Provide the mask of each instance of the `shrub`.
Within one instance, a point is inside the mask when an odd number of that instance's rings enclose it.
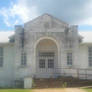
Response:
[[[66,88],[67,86],[67,82],[64,82],[62,85],[63,88]]]

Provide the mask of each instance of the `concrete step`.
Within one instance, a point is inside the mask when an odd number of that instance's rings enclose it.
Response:
[[[34,79],[33,86],[33,88],[56,88],[69,87],[79,87],[88,86],[92,85],[92,81],[88,80],[82,80],[70,77],[65,78],[67,77],[62,77],[60,78],[50,78],[46,79],[42,78],[38,79]]]

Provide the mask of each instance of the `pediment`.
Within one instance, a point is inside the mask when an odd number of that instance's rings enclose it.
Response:
[[[48,14],[43,14],[45,15],[40,16],[35,19],[24,24],[24,29],[27,30],[34,31],[38,31],[36,30],[40,28],[43,29],[49,29],[54,28],[52,29],[57,28],[64,28],[68,26],[68,24],[52,16]]]

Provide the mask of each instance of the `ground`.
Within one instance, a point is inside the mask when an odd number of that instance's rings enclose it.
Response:
[[[85,90],[88,92],[92,92],[92,88],[86,88]]]
[[[28,89],[0,89],[0,92],[32,92],[32,90]]]
[[[33,90],[29,89],[0,89],[0,92],[92,92],[92,89],[86,89],[72,88],[51,88],[47,89],[31,89]]]
[[[83,89],[75,88],[57,88],[53,89],[55,88],[51,89],[52,88],[48,89],[36,89],[32,91],[35,92],[87,92]]]

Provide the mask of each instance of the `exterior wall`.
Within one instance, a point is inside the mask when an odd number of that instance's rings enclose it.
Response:
[[[79,73],[84,75],[80,75],[80,78],[83,79],[92,79],[92,67],[89,66],[89,63],[88,56],[89,58],[88,53],[88,48],[89,46],[92,47],[92,44],[90,43],[84,43],[83,45],[83,42],[80,46],[79,55],[79,59],[80,69]]]
[[[71,26],[68,31],[69,31],[67,35],[67,33],[65,33],[65,30],[69,27],[68,25],[56,20],[56,19],[53,18],[48,16],[49,15],[44,15],[46,16],[42,16],[42,17],[35,20],[30,23],[30,22],[25,24],[24,27],[24,28],[20,26],[17,26],[16,28],[15,41],[16,57],[16,65],[15,63],[16,70],[15,68],[16,73],[15,76],[16,74],[16,79],[22,78],[23,80],[26,77],[31,76],[35,76],[36,74],[36,68],[37,70],[36,63],[37,65],[36,56],[36,48],[38,41],[39,43],[41,39],[49,39],[54,40],[58,47],[58,57],[57,68],[69,68],[71,67],[69,66],[67,66],[67,60],[66,56],[67,52],[71,51],[73,54],[73,67],[72,65],[71,68],[77,68],[79,67],[78,59],[79,47],[79,38],[77,30],[77,27],[75,26]],[[24,42],[24,50],[27,54],[27,65],[25,66],[21,66],[21,50],[22,50],[21,46],[21,42],[20,35],[23,30],[24,30],[25,37],[23,38],[25,39]],[[68,44],[71,39],[71,43],[72,47],[69,47]],[[62,69],[55,71],[57,72],[61,72],[61,70]]]
[[[85,43],[80,45],[79,53],[80,57],[79,58],[80,60],[78,61],[82,61],[80,63],[80,68],[88,69],[92,69],[92,67],[89,66],[88,53],[88,47],[92,47],[92,44],[90,43]]]
[[[88,63],[88,46],[86,45],[81,44],[80,46],[79,55],[79,59],[80,63],[79,61],[80,68],[86,69],[89,68]]]
[[[14,45],[13,44],[9,44],[1,45],[0,43],[1,48],[2,46],[4,50],[4,55],[3,60],[4,58],[3,63],[3,67],[0,67],[0,87],[6,87],[4,86],[8,87],[11,87],[13,85],[14,77],[14,66],[15,58],[14,49]]]

